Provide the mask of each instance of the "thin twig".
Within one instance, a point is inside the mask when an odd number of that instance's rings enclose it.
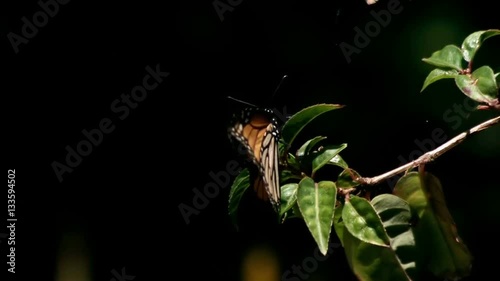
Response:
[[[486,129],[491,127],[496,124],[500,123],[500,116],[493,118],[488,120],[472,128],[467,131],[460,134],[435,149],[424,154],[422,156],[415,160],[397,168],[383,174],[373,177],[369,178],[365,177],[357,178],[356,181],[362,184],[367,185],[375,185],[386,179],[421,165],[432,161],[454,147],[463,142],[466,138],[468,136]]]

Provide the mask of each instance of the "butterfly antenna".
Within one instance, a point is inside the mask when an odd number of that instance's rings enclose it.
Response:
[[[249,106],[256,107],[255,105],[239,99],[233,98],[235,97],[227,96],[227,98],[240,103],[245,104]]]
[[[289,76],[285,74],[282,78],[274,91],[272,97],[271,95],[271,100],[273,99],[281,86],[286,78]]]

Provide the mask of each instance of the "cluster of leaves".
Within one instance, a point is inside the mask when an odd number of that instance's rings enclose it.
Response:
[[[295,154],[287,152],[287,146],[281,145],[280,156],[286,156],[287,168],[281,172],[281,203],[280,218],[282,222],[289,218],[302,218],[321,251],[326,256],[332,229],[334,229],[345,250],[346,257],[352,270],[362,280],[416,280],[420,272],[429,270],[437,276],[451,278],[466,276],[469,272],[472,258],[467,248],[458,235],[451,216],[447,208],[440,183],[433,175],[411,172],[400,179],[394,190],[394,194],[382,194],[371,199],[356,195],[352,192],[360,185],[354,180],[359,174],[348,166],[339,153],[346,148],[347,144],[333,145],[320,145],[326,138],[318,135],[302,144]],[[320,115],[343,106],[332,104],[319,104],[304,109],[293,116],[283,127],[282,136],[283,143],[292,144],[298,134],[307,124]],[[250,185],[250,176],[248,170],[243,170],[235,180],[232,186],[229,201],[229,212],[235,223],[239,202]],[[343,168],[336,181],[315,181],[315,173],[326,165],[333,165]]]
[[[304,109],[292,116],[283,126],[280,143],[279,156],[286,165],[280,172],[281,192],[281,206],[279,216],[281,223],[291,218],[298,218],[303,220],[322,253],[326,255],[333,228],[343,247],[352,272],[361,280],[418,280],[430,273],[437,277],[456,280],[469,275],[473,258],[467,247],[460,238],[452,217],[447,207],[440,181],[433,175],[422,170],[418,172],[407,172],[397,183],[392,193],[378,195],[373,198],[363,192],[367,189],[359,181],[359,174],[349,166],[339,154],[348,144],[325,144],[326,136],[317,136],[298,146],[293,143],[306,126],[320,115],[344,107],[337,104],[318,104]],[[461,49],[450,44],[424,61],[439,67],[431,72],[425,81],[423,89],[433,82],[445,78],[454,78],[459,89],[472,99],[489,108],[498,106],[499,73],[494,75],[491,67],[483,66],[472,72],[472,58],[483,41],[492,36],[499,35],[500,30],[487,30],[473,33],[465,40]],[[231,188],[229,199],[229,214],[235,223],[239,202],[250,185],[250,173],[245,169],[236,178]],[[317,180],[315,176],[320,169],[330,165],[340,167],[341,171],[335,180]],[[462,59],[470,63],[466,69],[462,69],[460,63]],[[294,153],[288,152],[292,146],[298,148]]]
[[[334,104],[317,104],[304,109],[292,116],[284,125],[281,131],[281,136],[279,144],[279,158],[282,159],[282,163],[286,163],[286,167],[280,171],[280,182],[285,185],[281,185],[281,206],[279,215],[282,222],[288,217],[300,217],[301,213],[298,208],[297,203],[297,193],[300,181],[306,179],[312,179],[317,171],[326,165],[335,165],[344,169],[348,168],[347,163],[340,157],[339,152],[346,148],[348,144],[319,146],[320,143],[326,139],[326,137],[319,136],[307,141],[298,149],[296,154],[289,153],[288,150],[293,144],[300,132],[311,122],[322,114],[344,107],[342,105]],[[238,207],[242,198],[247,190],[250,186],[250,173],[248,169],[243,169],[235,179],[231,188],[229,199],[229,214],[236,225]],[[334,182],[323,182],[322,185],[326,184],[330,185],[329,190],[336,193],[336,186]],[[322,198],[328,198],[328,196],[322,196]]]
[[[492,68],[486,65],[478,68],[473,71],[472,66],[473,59],[479,48],[483,44],[485,40],[494,36],[500,35],[500,29],[492,29],[488,30],[478,31],[469,35],[463,42],[461,48],[455,45],[448,45],[440,50],[435,52],[428,58],[424,58],[423,61],[437,67],[437,68],[430,72],[423,84],[422,91],[431,84],[442,79],[453,78],[458,88],[467,96],[480,104],[478,109],[486,109],[491,108],[496,109],[500,109],[500,104],[498,98],[498,93],[500,86],[500,73],[495,74]],[[468,66],[463,67],[464,61]]]

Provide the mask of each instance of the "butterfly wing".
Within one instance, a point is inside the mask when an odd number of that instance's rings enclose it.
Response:
[[[263,139],[260,154],[261,163],[260,168],[260,173],[263,179],[269,198],[274,206],[279,206],[280,200],[280,190],[278,172],[279,163],[278,160],[278,137],[279,139],[277,128],[274,123],[270,123],[266,129]]]
[[[242,113],[241,117],[236,120],[229,129],[230,135],[240,143],[244,147],[248,157],[258,169],[259,176],[254,183],[254,188],[258,197],[264,200],[269,200],[276,209],[280,206],[280,192],[278,172],[278,147],[279,131],[272,111],[267,109],[263,110],[254,108],[247,108]]]

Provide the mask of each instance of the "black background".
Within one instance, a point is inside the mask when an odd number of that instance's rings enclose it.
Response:
[[[74,280],[111,280],[113,268],[120,273],[122,267],[137,280],[168,280],[176,278],[188,280],[242,280],[242,263],[248,250],[264,244],[277,254],[281,273],[312,255],[315,244],[303,222],[291,220],[276,226],[249,204],[243,213],[242,227],[238,233],[227,216],[228,188],[224,189],[187,224],[179,210],[180,203],[192,205],[193,189],[201,190],[211,181],[210,172],[225,171],[227,162],[236,159],[227,138],[226,128],[231,114],[242,106],[227,99],[228,95],[259,105],[269,105],[292,113],[315,103],[337,103],[347,105],[306,130],[308,136],[327,135],[333,143],[349,143],[342,155],[350,165],[364,176],[375,176],[400,165],[399,155],[407,160],[411,151],[420,150],[414,141],[428,139],[436,128],[443,129],[448,138],[494,115],[486,112],[475,112],[455,123],[442,116],[456,104],[463,104],[465,98],[450,80],[440,81],[419,94],[422,83],[432,67],[421,60],[447,44],[459,45],[466,36],[474,31],[500,27],[498,14],[488,1],[401,1],[402,10],[348,63],[339,46],[342,41],[353,46],[354,27],[364,28],[373,19],[369,12],[386,9],[387,0],[368,7],[364,1],[243,1],[220,19],[211,1],[131,1],[93,2],[73,0],[60,7],[57,14],[15,53],[7,35],[11,32],[21,35],[22,17],[30,19],[40,8],[36,1],[3,1],[1,11],[3,108],[5,113],[3,138],[7,169],[16,169],[16,279],[26,281],[29,276],[46,280],[67,280],[58,277],[63,267]],[[498,222],[497,200],[499,193],[498,166],[500,128],[493,128],[471,138],[426,167],[441,179],[450,210],[464,239],[475,257],[472,276],[467,280],[484,280],[496,272],[496,260],[486,256],[498,249]],[[51,165],[55,160],[64,164],[67,145],[74,148],[84,137],[80,131],[95,129],[103,118],[110,118],[116,128],[59,183]],[[146,65],[171,74],[122,120],[109,108],[113,101],[143,82]],[[309,280],[355,280],[347,267],[343,251],[339,247]],[[500,38],[493,37],[481,48],[476,59],[476,65],[489,64],[498,72]],[[288,77],[274,98],[272,93],[285,73]],[[8,251],[6,240],[2,240],[0,251],[4,262]],[[70,271],[72,265],[79,265],[83,270]]]

